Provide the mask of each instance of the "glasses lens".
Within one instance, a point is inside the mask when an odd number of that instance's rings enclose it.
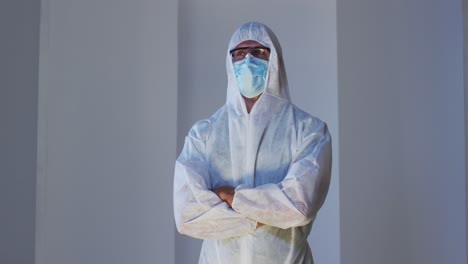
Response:
[[[232,57],[233,62],[239,61],[244,59],[246,55],[250,53],[252,56],[265,60],[269,60],[270,51],[268,48],[264,47],[244,47],[246,48],[241,48],[235,49],[230,52]]]
[[[231,53],[233,61],[239,61],[244,59],[245,57],[249,52],[247,48],[243,48],[241,49],[237,49],[232,51]]]
[[[269,58],[269,52],[266,48],[262,48],[258,47],[257,48],[253,48],[251,51],[251,55],[258,58],[265,60],[268,60]]]

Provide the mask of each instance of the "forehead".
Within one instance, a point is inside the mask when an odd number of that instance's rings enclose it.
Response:
[[[245,41],[244,41],[238,44],[235,48],[254,47],[252,46],[265,46],[260,43],[256,41],[252,40],[247,40]]]

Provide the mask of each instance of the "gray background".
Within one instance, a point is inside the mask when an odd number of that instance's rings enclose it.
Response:
[[[1,0],[0,5],[0,263],[10,264],[34,263],[35,227],[36,173],[37,127],[38,84],[39,34],[40,12],[40,2],[32,0]]]
[[[466,263],[466,203],[464,129],[463,47],[461,1],[410,1],[404,0],[384,1],[366,0],[362,1],[341,1],[337,8],[338,24],[338,59],[340,146],[340,186],[341,254],[344,263]]]
[[[467,205],[466,154],[467,116],[465,108],[467,91],[463,44],[462,0],[377,1],[373,0],[255,1],[242,0],[234,2],[199,0],[160,1],[70,0],[5,0],[0,3],[0,119],[0,263],[74,264],[81,263],[197,263],[200,241],[176,234],[172,217],[172,183],[173,165],[188,130],[195,121],[210,115],[225,102],[226,81],[225,54],[230,35],[241,22],[255,20],[268,24],[278,36],[283,48],[293,103],[328,122],[333,137],[333,178],[329,196],[314,225],[310,240],[316,263],[344,264],[405,263],[466,263]]]

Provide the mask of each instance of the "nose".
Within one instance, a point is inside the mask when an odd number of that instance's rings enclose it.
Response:
[[[249,53],[248,52],[246,56],[245,59],[246,57],[246,62],[250,62],[252,56],[250,52]]]

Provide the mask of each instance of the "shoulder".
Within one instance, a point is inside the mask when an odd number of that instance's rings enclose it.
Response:
[[[194,124],[190,130],[188,136],[192,138],[200,140],[205,142],[210,136],[213,129],[213,126],[219,118],[225,111],[225,106],[223,106],[214,113],[211,117],[204,119],[202,119],[194,123]]]
[[[296,106],[292,105],[294,113],[296,126],[297,131],[300,136],[299,138],[303,140],[310,137],[319,138],[325,136],[329,137],[329,133],[328,128],[326,123],[319,118],[308,113]]]

